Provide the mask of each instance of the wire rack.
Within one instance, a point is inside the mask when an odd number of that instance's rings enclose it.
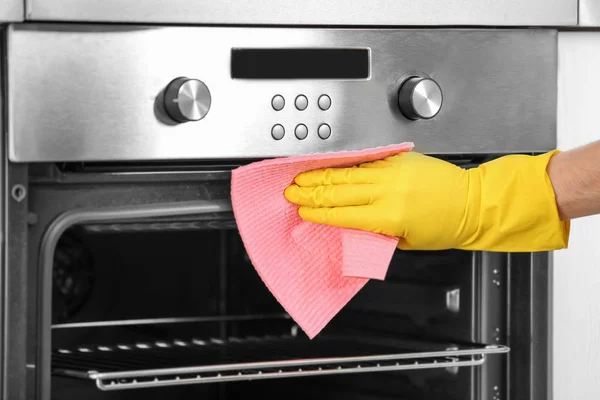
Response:
[[[480,346],[440,348],[426,352],[411,350],[406,342],[396,341],[380,342],[349,336],[325,336],[312,340],[291,335],[273,336],[202,340],[198,339],[163,341],[130,344],[82,346],[70,349],[54,349],[52,363],[53,374],[79,378],[95,380],[98,388],[105,391],[205,383],[337,374],[442,368],[454,371],[457,367],[482,365],[488,354],[509,352],[506,346]]]

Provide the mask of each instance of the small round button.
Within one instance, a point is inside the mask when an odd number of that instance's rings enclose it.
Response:
[[[285,130],[283,126],[279,124],[277,124],[273,126],[271,131],[272,137],[276,140],[280,140],[284,137],[285,133]]]
[[[298,124],[295,129],[295,135],[298,139],[302,140],[306,138],[308,134],[308,128],[303,124]]]
[[[321,124],[318,129],[318,136],[322,139],[327,139],[330,137],[331,133],[331,129],[329,125],[324,123],[325,124]]]
[[[279,111],[283,109],[285,105],[285,99],[280,95],[275,95],[272,99],[271,103],[274,110]]]
[[[321,95],[318,100],[318,105],[321,110],[327,110],[330,108],[331,104],[331,100],[329,96],[327,95]]]
[[[295,105],[297,109],[301,111],[306,109],[308,105],[308,101],[307,97],[303,95],[300,95],[296,97],[295,101]]]

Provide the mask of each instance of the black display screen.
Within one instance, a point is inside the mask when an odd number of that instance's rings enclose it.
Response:
[[[231,68],[231,74],[233,79],[367,79],[370,75],[370,58],[368,49],[352,48],[344,48],[326,49],[232,49]]]

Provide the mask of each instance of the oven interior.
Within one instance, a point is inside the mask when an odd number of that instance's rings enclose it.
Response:
[[[314,398],[495,400],[521,372],[515,366],[514,348],[521,346],[529,355],[529,343],[517,344],[510,335],[518,330],[509,321],[528,312],[514,298],[521,284],[509,278],[511,266],[527,270],[527,256],[516,258],[511,254],[462,251],[396,251],[384,281],[371,280],[313,341],[308,339],[266,288],[250,262],[230,210],[199,212],[207,204],[228,204],[230,168],[220,170],[188,169],[159,173],[142,169],[125,173],[104,170],[106,166],[80,169],[72,166],[40,165],[28,169],[28,213],[29,280],[39,285],[37,300],[29,302],[30,315],[37,315],[37,329],[28,332],[29,349],[37,356],[36,399],[138,399],[170,397],[174,399],[229,399],[254,394],[263,398]],[[187,208],[186,212],[171,212],[179,207]],[[457,159],[455,164],[470,165]]]
[[[397,253],[385,282],[371,281],[317,338],[311,341],[306,338],[268,291],[252,267],[237,231],[222,222],[213,226],[192,221],[170,221],[126,224],[97,224],[71,227],[61,236],[54,254],[52,302],[52,393],[56,399],[86,388],[86,397],[134,399],[162,394],[175,397],[199,395],[215,398],[237,398],[244,393],[270,398],[285,396],[299,398],[326,393],[329,399],[361,392],[368,398],[384,398],[402,393],[405,398],[469,398],[464,376],[474,373],[472,368],[439,368],[418,372],[383,372],[334,376],[275,379],[146,388],[135,388],[135,379],[120,379],[121,384],[130,383],[135,389],[99,392],[92,379],[80,381],[66,375],[89,370],[127,371],[246,362],[278,361],[292,357],[303,358],[366,356],[376,353],[410,352],[436,349],[441,350],[476,340],[468,312],[461,312],[460,308],[470,309],[472,300],[466,291],[473,288],[473,253],[456,251],[421,254]],[[386,365],[386,361],[372,362],[358,362],[364,368]],[[335,370],[339,367],[332,362],[318,366]],[[138,378],[137,383],[152,382],[157,377]],[[262,373],[279,371],[281,367],[263,368]],[[194,374],[182,374],[179,379],[194,378]],[[306,365],[307,375],[314,369]],[[207,371],[207,377],[219,374]]]

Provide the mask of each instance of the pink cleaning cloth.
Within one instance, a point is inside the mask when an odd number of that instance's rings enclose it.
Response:
[[[312,223],[302,220],[298,214],[298,206],[288,202],[283,192],[300,172],[331,167],[344,167],[385,158],[413,149],[412,142],[365,150],[325,153],[265,160],[237,168],[232,172],[231,195],[233,210],[240,235],[252,264],[269,290],[290,316],[312,340],[370,279],[383,280],[398,242],[396,238],[370,232]]]

